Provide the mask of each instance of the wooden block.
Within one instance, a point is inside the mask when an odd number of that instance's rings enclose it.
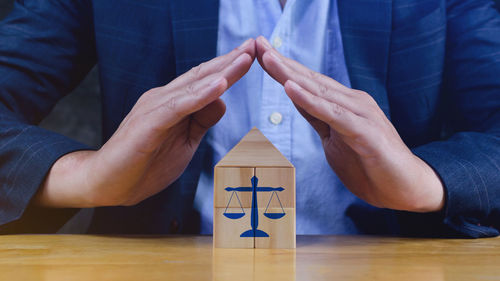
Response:
[[[240,237],[241,234],[251,228],[250,220],[251,220],[251,208],[243,208],[245,214],[238,218],[237,214],[242,212],[241,208],[219,208],[214,208],[214,224],[213,233],[214,237],[213,242],[214,247],[219,248],[254,248],[254,237]],[[230,219],[224,215],[225,212],[229,213],[234,219]]]
[[[295,208],[295,168],[283,168],[265,167],[267,168],[257,167],[255,171],[256,176],[258,179],[258,187],[283,187],[285,190],[278,192],[260,192],[258,195],[258,208],[265,208],[269,202],[269,208],[280,208],[280,201],[283,208]]]
[[[229,192],[224,189],[227,187],[244,187],[242,186],[252,187],[251,179],[254,175],[254,168],[228,167],[215,167],[214,184],[214,208],[225,208],[229,204],[229,208],[239,208],[239,202],[241,202],[243,208],[251,208],[251,192]]]
[[[270,237],[255,237],[255,248],[283,248],[292,249],[296,247],[296,241],[295,208],[284,208],[285,215],[278,219],[270,219],[264,215],[265,208],[259,208],[259,220],[258,229],[259,229],[267,233]],[[280,208],[269,208],[266,212],[273,214],[280,214],[283,210]]]
[[[214,189],[214,247],[239,248],[249,248],[258,246],[260,248],[295,248],[295,168],[258,129],[254,128],[215,166]],[[239,237],[244,231],[249,237]],[[263,231],[262,227],[267,228],[269,232]],[[226,207],[228,214],[224,214]],[[237,212],[242,213],[241,215],[234,214]],[[245,213],[243,217],[242,208]]]
[[[255,126],[248,134],[244,136],[240,142],[222,158],[216,166],[220,167],[224,166],[229,167],[294,167],[280,152]]]

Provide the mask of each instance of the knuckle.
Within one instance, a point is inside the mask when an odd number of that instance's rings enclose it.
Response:
[[[365,92],[366,97],[366,101],[367,100],[369,104],[373,105],[377,105],[377,103],[374,98],[370,95],[366,93]]]
[[[332,103],[330,107],[331,107],[331,112],[335,115],[337,116],[344,115],[345,111],[345,109],[343,107],[336,103]]]
[[[308,76],[312,79],[316,79],[319,78],[320,74],[312,70],[309,70],[308,72]]]
[[[338,120],[341,118],[345,111],[345,109],[339,105],[335,103],[331,103],[329,107],[330,107],[330,114],[327,115],[329,115],[327,118],[326,123],[331,125],[332,124],[338,123]]]
[[[372,96],[368,95],[370,97],[367,97],[366,101],[369,108],[372,114],[373,113],[381,113],[381,110],[376,101]]]
[[[172,97],[168,99],[165,103],[165,109],[168,110],[175,111],[176,107],[177,101],[175,97]]]
[[[193,96],[196,95],[196,92],[194,83],[189,83],[185,88],[184,94],[189,96]]]
[[[145,92],[142,96],[146,96],[157,93],[162,87],[154,87],[156,88],[152,88]]]
[[[354,90],[354,94],[367,101],[370,103],[371,103],[375,102],[374,98],[371,95],[364,91],[360,90]]]
[[[363,98],[367,98],[365,97],[370,96],[364,91],[356,89],[352,89],[353,94],[354,94]]]
[[[195,79],[199,79],[201,75],[202,69],[204,67],[204,63],[202,63],[198,65],[192,68],[191,67],[190,74],[191,78]]]
[[[356,96],[360,97],[362,101],[364,101],[370,110],[371,111],[378,111],[378,105],[375,99],[371,95],[364,91],[360,90],[354,90],[354,92],[353,92]]]
[[[137,102],[137,104],[142,104],[147,103],[151,98],[152,100],[152,96],[154,96],[160,91],[160,87],[156,87],[158,88],[154,88],[150,89],[142,94],[138,99]]]
[[[166,112],[172,113],[175,117],[176,118],[181,118],[185,115],[184,114],[179,108],[177,105],[178,101],[176,97],[172,97],[166,101],[165,106],[164,108]]]
[[[331,94],[329,89],[325,84],[321,83],[318,85],[318,89],[319,93],[318,93],[320,97],[327,97]]]

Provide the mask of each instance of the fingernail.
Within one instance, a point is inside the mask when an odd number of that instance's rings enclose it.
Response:
[[[246,48],[248,46],[252,39],[250,39],[252,38],[248,39],[239,46],[238,45],[237,49],[241,50]]]
[[[273,48],[272,47],[268,40],[263,36],[259,36],[260,38],[260,40],[263,46],[267,49]]]

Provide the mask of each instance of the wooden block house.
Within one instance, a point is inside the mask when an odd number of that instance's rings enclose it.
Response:
[[[295,248],[296,244],[295,207],[295,168],[257,128],[253,128],[215,167],[214,188],[214,220],[213,235],[214,247],[221,248]]]

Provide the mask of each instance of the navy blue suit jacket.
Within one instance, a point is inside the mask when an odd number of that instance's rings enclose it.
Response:
[[[346,59],[352,86],[370,93],[391,120],[408,146],[438,173],[446,189],[446,206],[442,212],[423,215],[377,209],[366,205],[352,206],[345,215],[352,217],[366,233],[381,233],[419,235],[456,235],[473,237],[496,236],[500,226],[500,17],[489,0],[338,0],[340,21]],[[52,232],[75,211],[40,209],[29,204],[52,164],[64,154],[87,147],[60,135],[39,128],[35,125],[49,112],[56,102],[75,87],[95,64],[99,66],[103,99],[104,139],[109,138],[142,93],[151,88],[163,85],[194,66],[216,56],[218,17],[218,0],[110,0],[102,1],[80,0],[26,0],[17,2],[13,11],[0,25],[0,232]],[[193,207],[193,200],[201,166],[205,158],[206,147],[203,142],[193,161],[179,180],[159,194],[133,207],[97,208],[89,232],[108,233],[192,233],[198,231],[199,218]]]

